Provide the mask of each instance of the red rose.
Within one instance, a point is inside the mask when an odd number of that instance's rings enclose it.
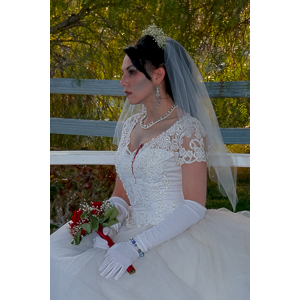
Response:
[[[76,223],[80,221],[80,217],[83,212],[83,210],[79,209],[75,211],[71,219],[74,223]]]
[[[94,208],[100,209],[102,205],[102,202],[91,202],[91,207],[96,207]]]
[[[101,208],[102,203],[100,202],[91,202],[90,206],[93,208],[94,208],[96,209],[92,210],[92,214],[95,215],[100,215],[100,212],[99,211]]]

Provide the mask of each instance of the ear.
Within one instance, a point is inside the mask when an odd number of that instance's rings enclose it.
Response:
[[[166,73],[164,68],[162,67],[160,67],[154,71],[154,73],[153,80],[155,85],[159,85],[163,80],[165,76]]]

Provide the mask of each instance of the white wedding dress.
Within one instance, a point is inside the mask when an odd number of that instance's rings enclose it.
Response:
[[[127,272],[117,281],[113,278],[108,280],[100,276],[98,269],[104,258],[106,250],[93,247],[92,235],[85,236],[80,244],[76,246],[71,244],[72,237],[68,232],[66,224],[51,235],[51,300],[79,299],[98,300],[102,299],[123,300],[186,300],[242,300],[250,298],[249,217],[247,213],[233,213],[224,209],[219,210],[208,210],[204,218],[176,237],[147,251],[144,257],[138,259],[133,265],[137,272],[131,276]],[[184,200],[181,182],[181,164],[206,160],[203,142],[204,130],[200,123],[194,118],[187,116],[174,123],[169,129],[147,143],[140,149],[132,152],[127,148],[130,142],[130,134],[141,116],[137,114],[128,119],[124,125],[122,137],[116,156],[116,169],[131,202],[131,216],[125,221],[119,232],[114,238],[114,242],[122,242],[157,224],[174,211]],[[187,127],[194,129],[192,135],[187,134]]]

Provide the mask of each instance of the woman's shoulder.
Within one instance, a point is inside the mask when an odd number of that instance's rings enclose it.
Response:
[[[200,121],[196,118],[188,114],[187,114],[178,120],[178,124],[179,130],[183,132],[188,131],[195,133],[201,134],[202,136],[206,136],[206,133],[204,128]]]
[[[205,148],[205,138],[206,134],[205,130],[200,121],[196,118],[189,115],[186,115],[178,120],[177,125],[174,136],[174,139],[172,143],[172,149],[175,155],[176,161],[178,165],[189,164],[198,161],[198,162],[207,161],[207,156]]]

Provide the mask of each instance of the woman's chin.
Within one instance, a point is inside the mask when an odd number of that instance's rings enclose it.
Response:
[[[130,97],[129,95],[127,98],[130,105],[134,105],[139,104],[139,101],[135,100],[135,99]]]

